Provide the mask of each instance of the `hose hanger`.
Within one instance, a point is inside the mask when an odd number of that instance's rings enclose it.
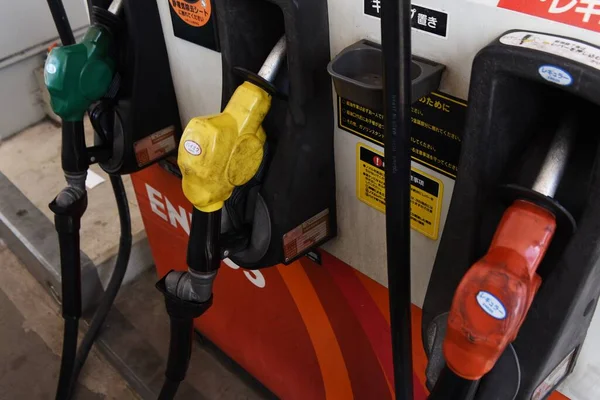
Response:
[[[574,229],[574,219],[553,199],[563,176],[573,147],[575,133],[578,127],[578,117],[575,111],[569,111],[562,118],[536,179],[531,189],[521,188],[513,185],[513,193],[520,195],[505,212],[497,228],[487,253],[467,271],[456,290],[448,318],[448,328],[443,344],[443,352],[446,363],[431,393],[430,400],[445,399],[469,400],[475,398],[479,381],[492,370],[507,348],[516,338],[542,282],[537,271],[549,248],[557,230],[557,222],[563,212],[568,214],[561,219],[573,222],[560,225],[559,229]]]

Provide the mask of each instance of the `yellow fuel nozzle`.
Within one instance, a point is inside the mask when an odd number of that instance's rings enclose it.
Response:
[[[266,60],[253,83],[247,81],[237,88],[223,112],[216,115],[193,118],[186,127],[180,142],[178,153],[178,162],[182,175],[182,185],[184,194],[197,209],[204,212],[211,212],[221,209],[236,187],[246,184],[257,172],[263,159],[263,151],[266,135],[261,125],[271,106],[271,94],[268,90],[270,83],[274,80],[285,57],[286,49],[286,41],[284,35],[277,43]],[[265,86],[261,85],[261,80],[265,82]]]

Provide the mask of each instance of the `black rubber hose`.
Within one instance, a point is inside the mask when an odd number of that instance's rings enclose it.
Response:
[[[87,192],[80,192],[68,187],[62,191],[49,206],[55,214],[55,226],[58,236],[61,270],[61,285],[62,315],[64,319],[63,346],[59,380],[55,399],[62,400],[68,397],[70,382],[70,377],[74,368],[77,345],[79,319],[81,315],[81,287],[80,242],[79,232],[80,226],[80,219],[84,212],[87,204]],[[62,196],[66,204],[60,205],[57,199]]]
[[[121,176],[110,175],[110,180],[117,205],[121,230],[119,246],[115,266],[108,285],[94,316],[89,329],[83,339],[78,351],[70,381],[69,399],[72,395],[82,368],[112,306],[120,288],[126,272],[130,256],[132,245],[131,223],[129,206],[126,193]]]
[[[64,326],[63,343],[61,361],[60,372],[57,391],[56,394],[56,400],[63,400],[68,398],[69,396],[71,378],[74,367],[77,349],[78,327],[78,319],[72,318],[64,318]]]
[[[47,2],[55,24],[58,34],[63,46],[75,44],[75,39],[66,13],[63,4],[61,0],[48,0]]]
[[[161,389],[161,391],[158,397],[158,400],[170,400],[174,399],[177,392],[180,384],[181,382],[177,381],[173,381],[167,378],[164,383]]]
[[[166,378],[158,398],[160,400],[172,400],[174,397],[180,384],[185,378],[189,365],[192,349],[194,327],[193,329],[193,318],[176,318],[171,316],[170,321],[170,339],[167,366],[165,374]]]
[[[411,279],[410,202],[411,144],[410,140],[411,120],[411,0],[383,0],[382,4],[381,31],[383,57],[385,145],[386,234],[387,240],[387,263],[395,389],[397,400],[413,400],[411,317]]]
[[[445,366],[441,372],[431,393],[427,400],[445,400],[449,399],[464,400],[473,400],[477,390],[479,381],[467,380],[457,375],[446,366]]]

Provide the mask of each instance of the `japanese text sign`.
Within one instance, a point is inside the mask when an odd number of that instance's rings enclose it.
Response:
[[[413,4],[411,7],[411,27],[414,29],[429,33],[446,38],[447,36],[448,14],[443,12],[428,8]],[[364,0],[364,13],[371,16],[377,17],[381,17],[381,0]]]

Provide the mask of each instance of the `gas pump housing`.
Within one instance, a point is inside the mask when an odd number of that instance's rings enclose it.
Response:
[[[175,153],[181,133],[181,122],[162,28],[157,4],[153,1],[127,0],[124,4],[121,27],[116,33],[117,53],[117,73],[120,78],[113,88],[112,98],[107,101],[111,104],[103,110],[98,110],[100,117],[107,125],[106,130],[109,134],[110,158],[100,161],[100,166],[109,174],[131,174]],[[92,5],[105,9],[111,2],[104,0],[92,0]],[[96,134],[95,145],[104,144],[104,140]]]
[[[431,362],[436,358],[434,342],[440,331],[435,318],[448,311],[456,288],[467,269],[485,253],[504,210],[514,200],[525,193],[521,188],[531,187],[550,144],[559,117],[567,110],[576,110],[580,119],[572,155],[555,197],[563,211],[555,211],[558,223],[557,234],[538,272],[542,279],[542,284],[523,325],[513,345],[517,357],[502,357],[495,369],[510,368],[504,374],[518,381],[505,384],[518,389],[518,399],[545,398],[572,370],[586,335],[600,292],[600,204],[597,200],[600,193],[600,152],[598,136],[588,130],[600,108],[600,65],[594,57],[582,58],[565,58],[560,42],[570,43],[581,47],[589,55],[600,54],[600,48],[569,38],[526,31],[513,30],[505,33],[479,52],[473,63],[466,128],[463,137],[459,172],[447,220],[428,287],[423,309],[423,340]],[[488,377],[484,377],[476,398],[489,398],[492,390],[497,399],[512,398],[510,394],[484,384]]]
[[[283,68],[274,84],[277,89],[269,112],[263,124],[267,136],[266,157],[256,177],[249,183],[235,190],[231,198],[226,202],[223,231],[246,232],[250,241],[245,249],[231,254],[230,259],[244,268],[255,269],[293,261],[337,234],[334,163],[333,150],[333,119],[331,81],[326,70],[330,57],[327,3],[316,0],[305,0],[299,8],[293,0],[221,0],[214,3],[217,13],[222,61],[222,108],[226,105],[237,87],[252,76],[248,76],[247,71],[257,72],[273,46],[284,33],[287,39],[287,68]]]

